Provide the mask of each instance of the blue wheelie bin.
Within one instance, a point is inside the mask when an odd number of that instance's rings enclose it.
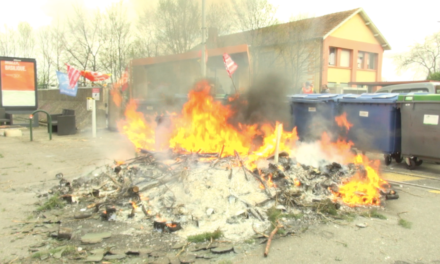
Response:
[[[319,140],[321,137],[323,132],[327,132],[332,139],[336,139],[337,131],[337,125],[335,119],[335,117],[339,114],[337,105],[338,99],[342,96],[339,94],[299,94],[289,96],[290,100],[291,108],[292,126],[297,128],[298,137],[302,141],[312,141]]]
[[[355,148],[364,151],[380,152],[384,153],[385,164],[389,165],[393,158],[399,163],[402,161],[401,150],[401,124],[399,104],[397,102],[399,94],[395,93],[390,93],[384,94],[379,93],[375,94],[345,95],[339,101],[341,114],[346,113],[348,122],[353,125],[346,133],[346,138],[354,143]]]

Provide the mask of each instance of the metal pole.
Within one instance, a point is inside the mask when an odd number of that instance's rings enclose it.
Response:
[[[33,115],[31,115],[29,120],[30,126],[30,141],[33,141],[33,126],[32,128]]]
[[[279,147],[281,136],[282,131],[283,129],[283,125],[280,123],[276,125],[276,132],[275,130],[276,136],[276,140],[275,155],[274,160],[275,158],[275,164],[278,164],[279,156]]]
[[[201,63],[202,78],[206,77],[206,56],[205,52],[206,50],[205,31],[206,30],[205,25],[205,0],[202,0],[202,36]]]
[[[96,138],[96,101],[94,98],[92,101],[92,137],[95,138]]]

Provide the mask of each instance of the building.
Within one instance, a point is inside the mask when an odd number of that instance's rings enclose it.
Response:
[[[367,82],[381,82],[383,51],[391,49],[389,44],[362,8],[350,10],[276,25],[264,28],[227,35],[219,36],[215,29],[209,29],[207,43],[207,77],[215,79],[222,93],[233,93],[236,87],[246,90],[259,75],[272,72],[282,75],[287,81],[291,93],[298,93],[305,81],[313,82],[316,92],[324,84],[328,85],[333,92],[340,92],[342,87],[349,87],[356,88],[361,85],[354,85],[350,83]],[[200,77],[200,45],[191,51],[181,54],[133,60],[135,90],[145,91],[146,84],[164,74],[171,77],[160,77],[171,81],[176,86],[187,86],[196,79]],[[232,78],[235,88],[223,67],[222,53],[228,53],[239,66]],[[178,93],[185,93],[187,88],[177,88]],[[369,92],[375,90],[375,86],[368,86]],[[150,85],[149,90],[155,85]]]

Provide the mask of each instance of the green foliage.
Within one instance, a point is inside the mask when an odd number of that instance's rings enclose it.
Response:
[[[434,72],[430,74],[429,74],[427,78],[427,80],[433,80],[440,81],[440,72]]]
[[[385,220],[388,218],[385,215],[381,214],[376,210],[378,209],[373,209],[368,212],[365,212],[361,214],[361,216],[371,218],[375,218]]]
[[[282,214],[281,210],[276,209],[275,207],[272,207],[268,209],[267,214],[269,221],[275,226],[276,226],[276,222],[282,215]]]
[[[37,208],[37,211],[51,210],[55,208],[62,208],[65,206],[65,202],[61,200],[58,194],[55,194],[42,205],[41,206]]]
[[[289,213],[287,214],[283,214],[280,216],[285,218],[292,219],[299,219],[303,218],[304,215],[300,213],[299,214]]]
[[[0,152],[0,158],[4,158],[4,157]]]
[[[412,227],[412,223],[406,220],[401,218],[401,220],[400,218],[398,224],[404,228],[410,229]]]
[[[190,236],[186,239],[190,242],[199,243],[203,242],[217,239],[223,236],[223,232],[219,229],[215,230],[217,231],[211,232],[206,232],[201,234]]]

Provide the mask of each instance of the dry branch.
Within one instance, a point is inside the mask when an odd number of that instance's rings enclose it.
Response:
[[[278,222],[277,221],[277,225],[272,232],[271,232],[267,242],[264,254],[265,258],[266,257],[268,256],[271,243],[273,238],[278,231],[279,228],[284,227]]]

